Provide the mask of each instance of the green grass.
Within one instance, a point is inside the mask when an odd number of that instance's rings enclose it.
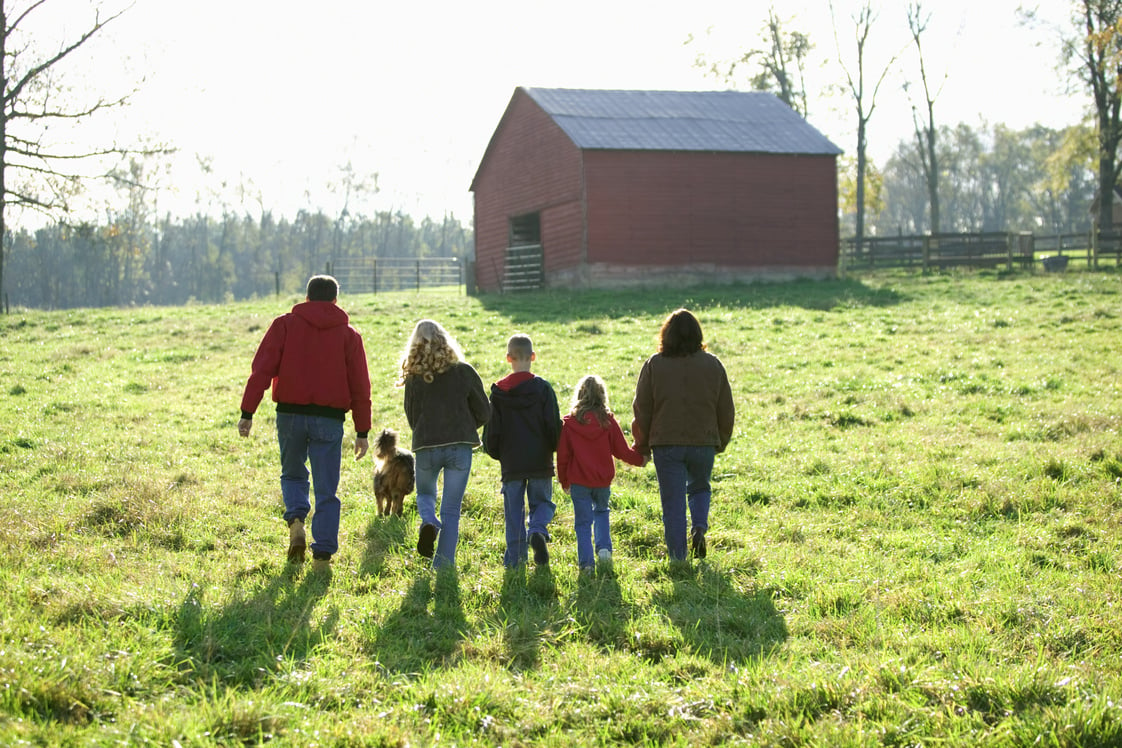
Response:
[[[505,339],[516,330],[534,336],[538,372],[553,383],[564,406],[583,373],[600,373],[625,426],[636,375],[668,310],[691,307],[730,374],[738,411],[734,441],[716,463],[709,560],[682,568],[666,563],[654,469],[620,466],[613,489],[614,574],[578,578],[570,503],[558,489],[551,568],[504,574],[498,466],[478,452],[465,504],[458,574],[434,575],[415,554],[417,516],[410,505],[403,520],[376,518],[369,461],[344,460],[341,546],[330,581],[286,566],[272,410],[263,406],[250,440],[237,437],[238,404],[253,352],[266,327],[295,297],[218,306],[29,312],[0,317],[0,544],[0,744],[9,745],[682,745],[878,745],[1109,746],[1122,744],[1122,457],[1120,377],[1122,275],[1071,271],[1065,274],[952,273],[925,277],[883,273],[830,282],[482,297],[402,294],[342,298],[368,345],[376,424],[408,432],[394,380],[399,353],[417,318],[434,317],[456,334],[486,383],[505,375]]]

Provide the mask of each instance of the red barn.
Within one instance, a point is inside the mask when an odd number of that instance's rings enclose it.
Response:
[[[476,255],[475,282],[480,291],[493,291],[538,285],[584,287],[803,277],[832,277],[836,272],[839,240],[836,157],[841,151],[793,110],[770,93],[579,90],[517,87],[488,145],[473,180]]]

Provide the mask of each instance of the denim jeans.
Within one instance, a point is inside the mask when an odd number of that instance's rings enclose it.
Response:
[[[315,499],[315,510],[312,516],[311,530],[312,542],[310,546],[313,554],[332,555],[338,550],[338,532],[341,506],[337,494],[340,478],[341,450],[344,422],[328,417],[277,412],[276,424],[281,460],[281,490],[285,508],[284,518],[288,523],[295,519],[304,521],[311,510],[309,499],[309,463]]]
[[[688,504],[691,527],[707,531],[711,496],[710,480],[716,451],[713,446],[657,446],[652,448],[652,455],[658,481],[663,514],[664,532],[669,558],[676,561],[687,559],[687,537],[686,512]]]
[[[415,475],[417,507],[421,523],[435,525],[439,531],[433,560],[433,567],[454,566],[459,535],[459,526],[463,498],[466,490],[473,458],[471,444],[451,444],[442,446],[421,448],[415,451]],[[443,470],[443,486],[438,519],[436,510],[438,477]]]
[[[609,509],[610,487],[591,488],[577,484],[570,484],[570,494],[574,509],[574,529],[576,537],[578,566],[582,568],[593,567],[595,563],[593,539],[595,540],[595,552],[605,549],[612,551],[610,532]]]
[[[504,507],[506,548],[503,562],[505,567],[510,568],[526,562],[528,557],[527,542],[529,534],[540,533],[549,541],[548,523],[553,519],[556,507],[552,500],[553,478],[544,478],[512,480],[502,483]],[[529,509],[528,524],[525,510],[527,503]]]

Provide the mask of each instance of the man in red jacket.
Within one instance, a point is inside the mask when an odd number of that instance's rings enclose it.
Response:
[[[340,503],[336,494],[340,477],[341,451],[345,414],[351,410],[356,434],[354,449],[356,460],[366,455],[371,421],[370,384],[365,353],[360,334],[350,325],[348,315],[337,306],[338,282],[331,276],[312,276],[307,285],[306,301],[274,320],[257,349],[242,400],[238,430],[241,437],[249,437],[254,413],[270,385],[277,412],[276,421],[282,469],[281,488],[289,531],[288,561],[303,563],[306,545],[304,523],[310,509],[307,465],[310,461],[315,503],[311,529],[314,572],[329,572],[331,556],[337,551]]]

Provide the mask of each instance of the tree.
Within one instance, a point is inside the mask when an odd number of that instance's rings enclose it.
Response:
[[[926,185],[929,209],[930,232],[934,234],[940,232],[939,173],[939,164],[937,156],[937,129],[935,124],[934,107],[938,92],[932,92],[928,78],[922,45],[922,35],[925,31],[930,20],[930,14],[924,14],[919,1],[909,4],[907,12],[908,24],[917,53],[925,107],[925,117],[922,123],[913,105],[913,119],[917,149]]]
[[[1097,169],[1098,193],[1099,197],[1097,223],[1100,231],[1109,231],[1113,224],[1112,210],[1114,189],[1118,182],[1120,170],[1118,151],[1122,136],[1122,27],[1122,0],[1076,0],[1073,23],[1077,30],[1076,36],[1063,39],[1062,51],[1064,62],[1077,62],[1081,80],[1090,88],[1094,104],[1098,138]]]
[[[865,215],[867,163],[867,127],[876,106],[876,98],[882,84],[896,59],[895,55],[885,64],[872,87],[871,92],[866,90],[865,71],[865,54],[870,30],[877,17],[868,0],[866,0],[853,17],[856,48],[856,62],[853,70],[846,64],[837,33],[837,22],[833,23],[838,58],[846,77],[846,84],[856,109],[857,123],[855,206],[856,217],[855,236],[857,250],[859,254],[865,232]],[[830,5],[831,18],[834,19],[834,6],[831,0]]]
[[[114,146],[84,149],[48,140],[48,130],[51,125],[80,123],[101,112],[124,104],[129,96],[113,99],[97,96],[87,100],[75,100],[61,94],[58,80],[68,60],[122,14],[123,10],[103,17],[99,8],[94,7],[92,20],[83,26],[86,30],[47,52],[38,51],[25,32],[31,20],[50,0],[32,0],[22,3],[11,0],[0,0],[0,75],[3,81],[3,99],[0,108],[0,238],[8,235],[7,215],[9,207],[20,207],[50,215],[66,210],[69,198],[85,176],[77,170],[100,157],[126,152]],[[2,289],[6,241],[0,243],[0,294]]]
[[[738,68],[742,65],[753,64],[757,66],[756,72],[750,79],[750,84],[754,90],[771,92],[804,117],[808,115],[807,96],[805,81],[805,63],[813,46],[807,34],[787,30],[772,6],[768,12],[768,18],[760,32],[760,39],[764,47],[750,50],[731,62],[709,62],[702,54],[695,62],[696,67],[708,68],[709,74],[729,84],[735,80]]]

